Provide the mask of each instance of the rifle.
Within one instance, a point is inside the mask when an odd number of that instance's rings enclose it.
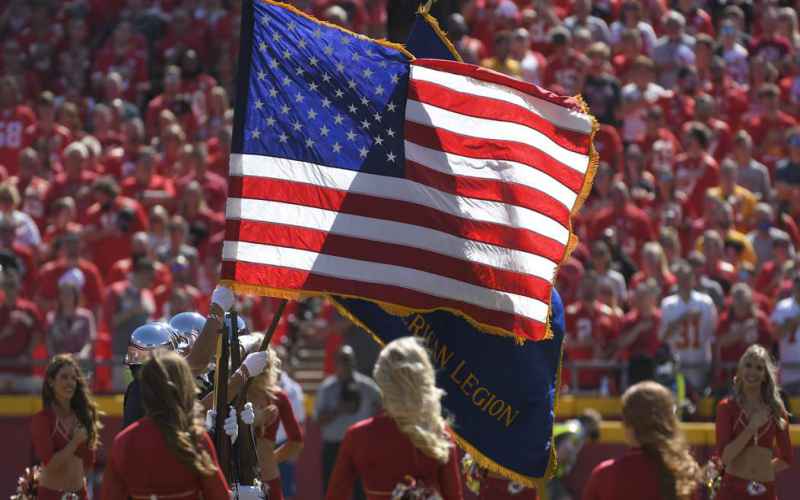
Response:
[[[221,469],[226,478],[230,478],[231,469],[230,464],[231,450],[231,442],[224,430],[224,421],[227,417],[228,411],[228,400],[227,389],[229,377],[229,363],[231,347],[230,343],[232,335],[231,329],[236,330],[236,323],[230,322],[228,330],[218,337],[215,380],[214,384],[215,396],[213,405],[217,415],[214,428],[214,443]]]
[[[239,454],[239,478],[242,485],[254,485],[256,480],[260,478],[260,470],[258,462],[257,450],[254,433],[252,427],[244,423],[239,418],[239,434],[240,438],[237,442]],[[259,348],[259,352],[267,350],[288,301],[284,299],[279,302],[277,309],[274,314],[270,325]],[[247,395],[252,379],[249,379],[242,388],[236,399],[235,405],[237,409],[239,416],[247,400]]]

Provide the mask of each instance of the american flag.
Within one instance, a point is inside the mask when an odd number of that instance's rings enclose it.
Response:
[[[244,11],[238,95],[231,160],[226,234],[223,250],[222,278],[239,290],[287,297],[299,294],[331,294],[377,301],[393,311],[446,309],[461,314],[487,331],[536,340],[545,338],[552,282],[571,240],[570,219],[590,181],[590,153],[594,120],[576,101],[474,66],[448,61],[413,59],[400,48],[362,37],[317,21],[283,5],[260,0]]]

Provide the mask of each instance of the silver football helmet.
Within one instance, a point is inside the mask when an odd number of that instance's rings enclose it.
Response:
[[[162,348],[169,350],[177,351],[178,346],[179,336],[169,324],[162,322],[151,322],[136,328],[132,333],[129,342],[127,353],[125,357],[125,364],[131,366],[143,364],[149,357],[151,352],[157,349]]]
[[[177,351],[183,356],[186,356],[192,348],[197,338],[205,325],[206,318],[197,312],[181,312],[172,317],[169,321],[169,326],[174,329],[179,338]]]

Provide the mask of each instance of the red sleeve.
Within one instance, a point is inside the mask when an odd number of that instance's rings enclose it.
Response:
[[[717,449],[717,455],[721,458],[725,447],[733,440],[734,412],[734,403],[729,399],[725,399],[720,401],[717,407],[717,412],[715,425]]]
[[[788,464],[793,464],[793,450],[790,438],[789,424],[788,424],[782,429],[778,428],[776,438],[777,444],[775,456]]]
[[[204,433],[202,437],[202,441],[201,446],[207,450],[211,456],[212,460],[216,467],[216,472],[209,476],[201,476],[201,485],[204,499],[211,500],[229,500],[230,496],[228,485],[225,478],[222,473],[214,447],[208,434]]]
[[[460,476],[458,456],[456,446],[451,447],[449,460],[446,464],[440,467],[439,478],[439,483],[441,487],[441,493],[444,500],[463,500],[463,493]]]
[[[326,493],[325,500],[348,500],[351,498],[354,485],[358,475],[355,465],[354,458],[354,450],[353,435],[351,431],[348,431],[338,451],[334,468],[329,481],[328,488]]]
[[[603,492],[607,491],[606,482],[607,473],[609,466],[612,462],[611,459],[596,466],[585,486],[583,492],[582,500],[604,500]]]
[[[54,453],[53,441],[51,437],[51,424],[50,419],[43,411],[33,416],[31,426],[32,441],[36,455],[44,464],[48,464]]]
[[[294,414],[288,396],[283,392],[279,392],[277,404],[279,412],[280,419],[283,425],[287,435],[287,440],[295,442],[303,442],[303,434]]]
[[[104,500],[127,500],[129,497],[126,486],[124,482],[124,477],[117,472],[119,465],[117,462],[117,449],[120,445],[120,440],[115,440],[110,460],[103,473],[101,497]]]

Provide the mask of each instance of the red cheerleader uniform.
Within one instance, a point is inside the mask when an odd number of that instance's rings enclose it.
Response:
[[[208,451],[217,469],[213,474],[207,476],[198,474],[185,465],[179,462],[173,453],[167,447],[162,433],[150,417],[144,417],[127,427],[115,437],[108,464],[103,477],[102,500],[148,500],[155,498],[174,500],[188,500],[200,498],[207,500],[229,500],[229,491],[227,483],[219,467],[214,447],[208,435],[203,433],[201,447]]]
[[[268,441],[275,442],[279,424],[282,423],[286,432],[288,441],[302,443],[303,441],[303,434],[294,414],[288,397],[284,391],[280,390],[275,392],[275,400],[272,402],[277,406],[278,412],[278,418],[271,424],[267,426],[262,426],[259,437]],[[283,500],[282,486],[281,477],[267,481],[269,500]]]
[[[32,441],[36,454],[41,460],[43,465],[47,465],[55,453],[63,449],[71,440],[71,436],[60,422],[54,411],[50,408],[45,408],[33,416],[31,425]],[[81,459],[83,463],[84,473],[88,473],[95,461],[95,452],[89,448],[86,441],[75,450],[75,455]],[[40,486],[37,491],[39,500],[60,500],[67,492],[51,490]],[[72,493],[77,494],[79,498],[84,499],[88,498],[85,482],[83,489]]]
[[[717,453],[721,458],[724,448],[747,427],[748,421],[746,416],[736,401],[730,397],[719,402],[717,409],[716,428]],[[784,429],[780,428],[774,418],[770,418],[768,422],[757,431],[755,438],[755,443],[750,442],[747,446],[755,446],[772,449],[774,457],[780,459],[789,464],[793,462],[793,455],[788,424]],[[761,482],[766,488],[765,492],[757,496],[752,496],[747,490],[750,481],[728,474],[723,474],[721,485],[716,497],[717,500],[735,500],[740,499],[757,500],[773,500],[777,499],[774,482]]]
[[[583,491],[582,500],[639,500],[644,499],[657,500],[662,498],[659,489],[659,467],[655,460],[649,457],[640,448],[631,448],[622,457],[605,461],[599,464],[593,471]]]
[[[424,454],[413,445],[408,437],[400,431],[393,419],[384,413],[380,413],[374,417],[358,422],[349,428],[341,445],[327,491],[326,500],[350,500],[356,479],[360,478],[368,500],[387,500],[397,484],[403,482],[408,475],[418,482],[424,483],[425,487],[437,490],[444,500],[463,500],[456,447],[452,446],[448,462],[443,464]]]

